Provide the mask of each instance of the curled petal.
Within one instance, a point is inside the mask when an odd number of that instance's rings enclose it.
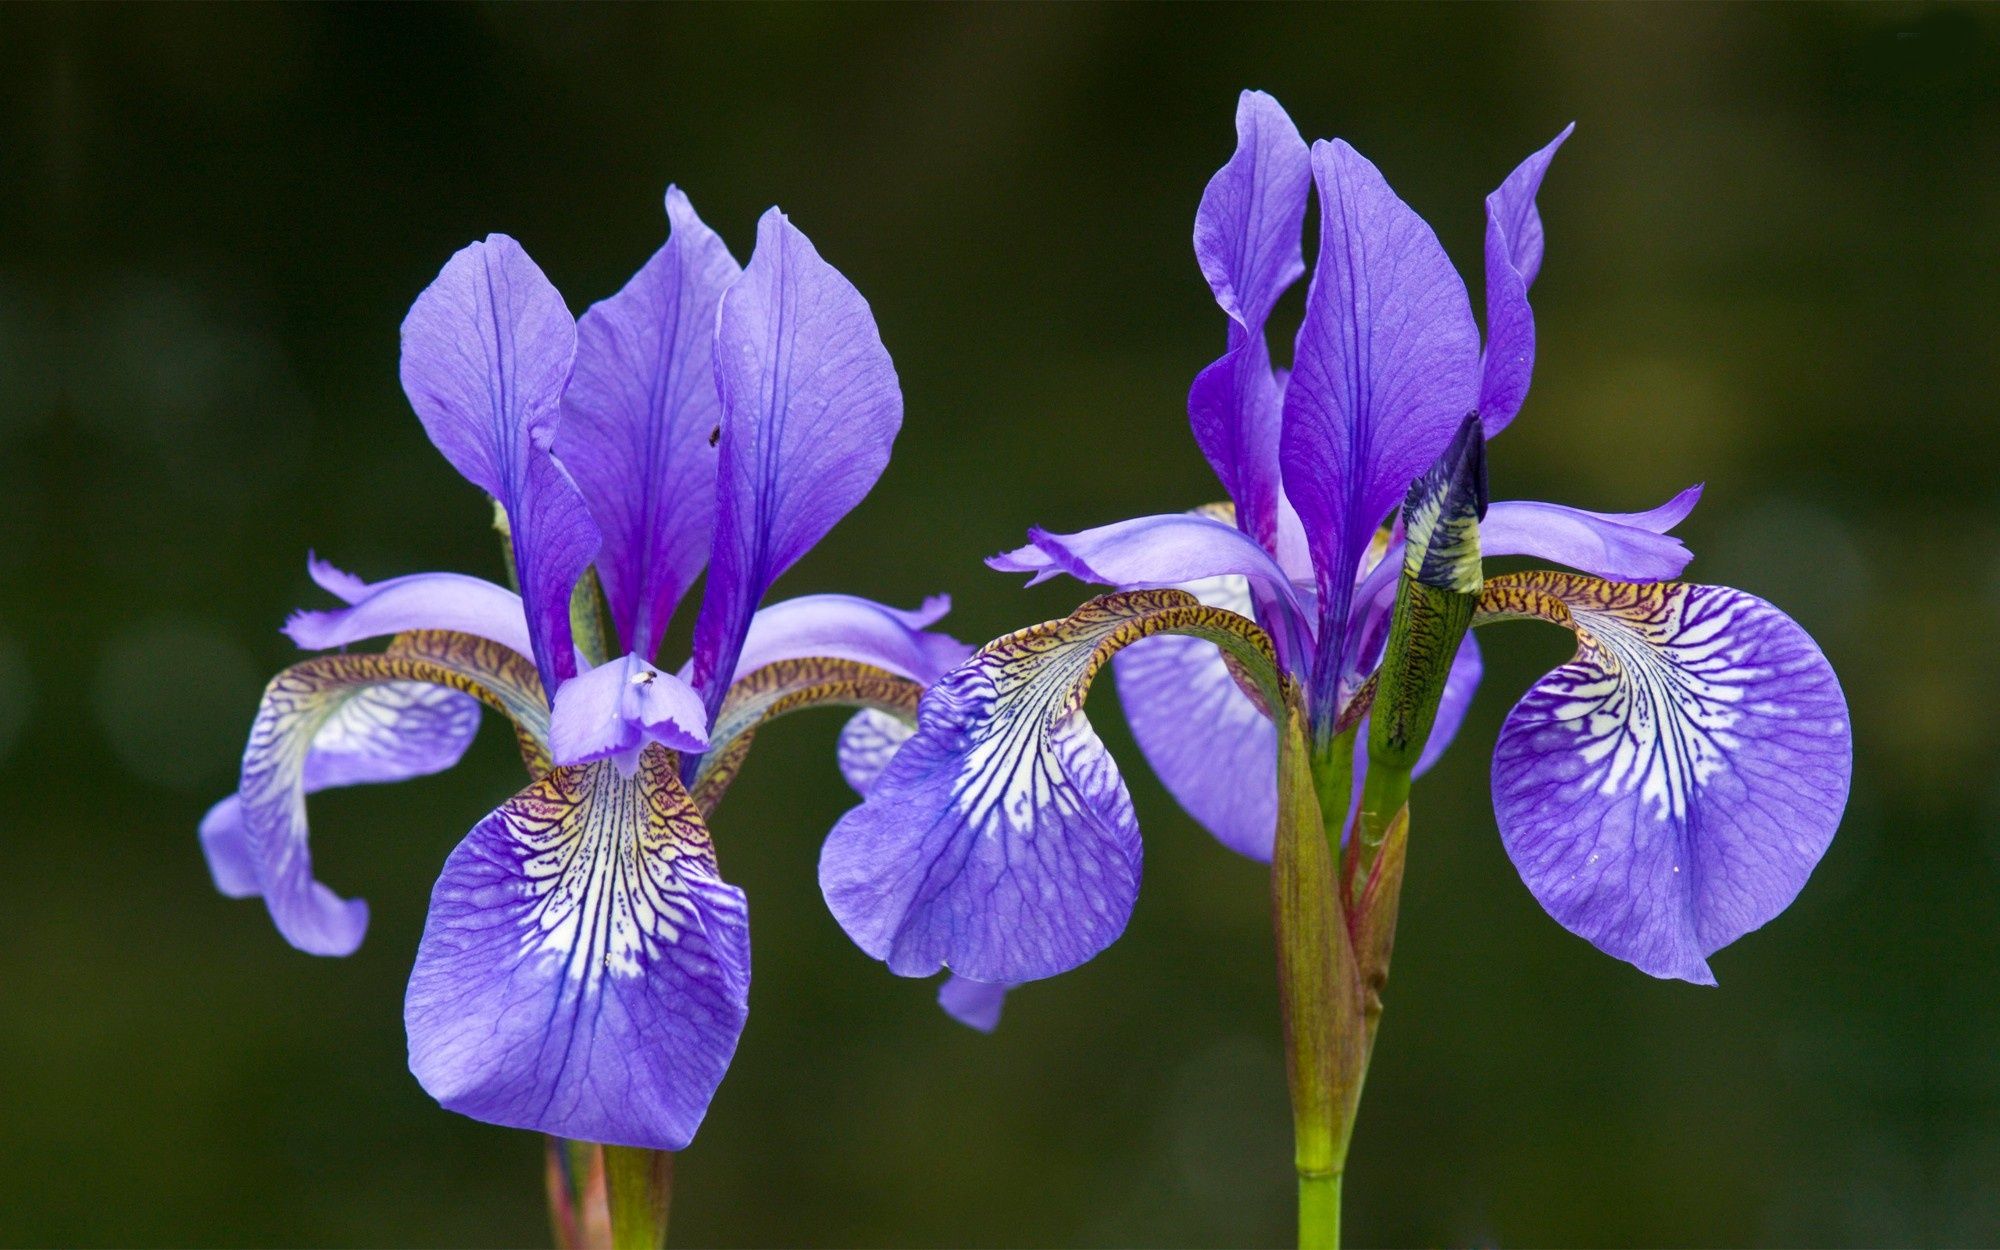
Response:
[[[436,886],[405,1004],[411,1071],[441,1105],[479,1120],[593,1142],[678,1151],[691,1141],[730,1062],[747,1015],[750,961],[745,896],[718,876],[710,838],[663,747],[646,750],[636,776],[625,778],[607,762],[554,770],[481,821],[450,856]]]
[[[495,687],[534,687],[526,661],[492,644],[464,638],[454,667],[412,652],[317,657],[281,672],[266,688],[246,746],[235,814],[218,808],[204,824],[204,841],[223,843],[224,852],[215,871],[219,884],[247,893],[246,866],[282,935],[297,948],[314,954],[346,955],[358,946],[368,921],[365,902],[343,899],[313,878],[304,798],[310,789],[411,776],[445,767],[461,753],[471,729],[462,698],[441,698],[433,686],[473,696],[505,711],[511,703]],[[233,821],[240,841],[228,832]]]
[[[698,695],[679,677],[660,671],[636,655],[628,655],[570,679],[557,692],[550,718],[550,744],[554,761],[566,766],[608,758],[616,759],[622,773],[630,777],[638,766],[641,751],[652,742],[677,751],[703,752],[709,745],[705,713]]]
[[[458,252],[414,303],[402,326],[401,378],[407,395],[436,447],[466,478],[500,502],[509,518],[517,573],[542,683],[550,690],[575,672],[569,617],[571,591],[598,547],[598,534],[573,483],[550,453],[560,418],[560,398],[569,378],[576,346],[576,327],[557,290],[513,239],[495,234]]]
[[[1294,584],[1265,549],[1239,529],[1209,515],[1191,512],[1142,517],[1061,536],[1037,528],[1030,531],[1031,544],[988,559],[987,564],[998,571],[1034,574],[1030,586],[1064,573],[1081,581],[1131,589],[1164,588],[1230,575],[1251,578],[1273,595],[1284,619],[1274,624],[1309,644],[1310,611]]]
[[[1188,814],[1231,850],[1262,861],[1271,859],[1276,816],[1276,731],[1270,720],[1244,693],[1217,647],[1198,638],[1162,634],[1131,645],[1114,657],[1113,668],[1121,703],[1136,742],[1158,778]],[[1181,587],[1209,605],[1248,616],[1250,603],[1249,584],[1242,577],[1220,577]]]
[[[1830,842],[1844,806],[1851,767],[1851,728],[1838,681],[1817,646],[1795,623],[1762,599],[1730,588],[1681,584],[1624,586],[1563,573],[1515,575],[1490,581],[1480,607],[1484,619],[1532,616],[1566,623],[1578,637],[1576,657],[1540,680],[1513,709],[1501,731],[1492,770],[1496,816],[1508,853],[1538,901],[1565,927],[1654,976],[1714,983],[1705,957],[1773,918],[1793,900]]]
[[[964,660],[972,648],[950,636],[927,629],[950,611],[950,597],[943,595],[929,597],[917,610],[902,610],[857,596],[822,594],[796,597],[763,607],[751,620],[736,667],[737,681],[759,668],[784,660],[820,657],[856,661],[920,682],[929,682]]]
[[[1533,556],[1604,578],[1633,582],[1663,581],[1678,576],[1692,557],[1682,542],[1664,532],[1665,526],[1677,523],[1685,511],[1675,516],[1673,503],[1645,514],[1624,514],[1648,523],[1672,516],[1660,529],[1633,523],[1616,514],[1601,514],[1554,504],[1522,501],[1504,501],[1492,504],[1478,531],[1483,556]],[[1699,493],[1698,486],[1676,497],[1676,501]]]
[[[693,681],[713,716],[727,693],[753,613],[772,582],[811,548],[866,495],[885,468],[903,415],[897,376],[865,298],[774,208],[759,223],[757,248],[742,276],[723,296],[718,317],[714,367],[722,406],[715,533],[706,593],[695,631]]]
[[[914,721],[922,685],[889,672],[850,660],[813,657],[779,661],[758,667],[733,685],[711,730],[712,748],[701,757],[691,786],[697,804],[704,813],[712,812],[744,761],[758,728],[766,721],[796,711],[825,706],[848,706],[881,711],[906,721]]]
[[[1446,446],[1476,401],[1479,340],[1463,285],[1428,225],[1395,195],[1376,168],[1343,142],[1316,144],[1312,163],[1322,209],[1320,248],[1285,400],[1281,449],[1286,493],[1303,523],[1318,580],[1321,627],[1313,690],[1315,702],[1328,703],[1348,658],[1347,619],[1356,572],[1382,518]]]
[[[478,700],[451,689],[413,682],[359,687],[319,724],[305,757],[301,785],[304,794],[341,786],[398,781],[447,770],[459,762],[477,730],[479,711]],[[259,893],[256,859],[250,853],[240,797],[233,794],[213,806],[200,824],[200,838],[217,890],[231,897],[252,897]]]
[[[1227,353],[1199,375],[1189,394],[1189,415],[1196,441],[1237,505],[1245,531],[1267,546],[1275,540],[1280,494],[1278,452],[1282,391],[1270,362],[1264,324],[1276,299],[1303,273],[1301,233],[1310,179],[1309,153],[1295,126],[1271,96],[1247,90],[1240,96],[1236,116],[1238,147],[1206,187],[1196,218],[1194,241],[1197,260],[1230,324]]]
[[[981,1032],[992,1033],[999,1024],[1009,986],[974,981],[953,974],[945,980],[938,991],[938,1005],[955,1020]]]
[[[834,914],[857,945],[901,975],[924,976],[946,967],[980,982],[1011,983],[1053,975],[1085,961],[1118,937],[1129,916],[1139,883],[1141,852],[1135,817],[1118,769],[1083,715],[1084,696],[1095,673],[1117,649],[1154,633],[1192,629],[1241,649],[1275,683],[1269,640],[1253,624],[1175,591],[1143,591],[1100,597],[1069,616],[994,641],[932,687],[920,706],[918,731],[891,759],[864,803],[842,819],[827,839],[820,862],[820,885]]]
[[[1487,340],[1482,359],[1478,409],[1489,437],[1506,427],[1520,410],[1530,386],[1535,352],[1535,326],[1527,294],[1539,271],[1543,253],[1544,231],[1534,197],[1555,153],[1574,130],[1573,123],[1516,168],[1486,200],[1485,265]]]
[[[489,639],[531,659],[534,654],[521,596],[483,579],[454,573],[414,574],[369,584],[315,560],[313,566],[315,580],[351,605],[342,609],[294,612],[283,630],[301,649],[327,650],[374,638],[421,630],[451,631]]]
[[[722,419],[713,373],[716,310],[723,293],[741,272],[722,240],[699,219],[684,193],[670,186],[665,197],[671,236],[619,293],[591,307],[578,322],[575,373],[563,397],[563,423],[554,449],[583,492],[604,539],[595,564],[625,649],[651,660],[679,600],[707,562],[713,531],[717,454],[709,438]]]
[[[894,754],[915,732],[915,725],[892,714],[873,708],[864,708],[853,716],[844,727],[837,744],[837,762],[844,779],[864,799]]]

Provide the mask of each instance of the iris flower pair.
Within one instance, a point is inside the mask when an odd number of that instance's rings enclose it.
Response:
[[[482,702],[510,719],[533,782],[475,826],[449,857],[435,886],[405,1005],[412,1071],[441,1104],[479,1119],[596,1143],[678,1150],[693,1137],[744,1028],[751,963],[746,898],[720,875],[706,821],[764,718],[800,707],[837,702],[910,715],[920,689],[968,651],[929,627],[946,610],[941,598],[912,613],[851,596],[812,595],[758,608],[771,584],[867,494],[885,467],[902,417],[898,380],[865,300],[775,208],[762,218],[750,264],[741,268],[678,190],[668,190],[669,240],[618,293],[574,320],[551,282],[512,239],[494,235],[457,253],[412,308],[402,328],[402,383],[428,435],[450,463],[499,505],[517,590],[455,573],[418,574],[370,584],[313,559],[312,578],[346,607],[295,614],[286,632],[310,651],[388,637],[387,650],[309,658],[271,681],[255,719],[237,793],[210,811],[200,833],[217,885],[231,896],[261,895],[284,938],[311,954],[346,955],[362,940],[368,910],[313,878],[304,800],[315,789],[410,778],[452,767],[470,744]],[[706,566],[690,664],[673,672],[655,666],[669,619]],[[857,729],[847,753],[866,758],[865,734]]]
[[[1274,99],[1251,91],[1239,101],[1236,152],[1208,184],[1195,219],[1196,258],[1226,318],[1226,351],[1192,383],[1189,420],[1228,502],[1061,535],[1038,530],[994,568],[1115,588],[1069,615],[971,650],[933,631],[943,600],[911,613],[840,595],[760,605],[771,585],[867,493],[883,470],[902,415],[896,377],[863,298],[773,209],[744,269],[671,189],[669,240],[624,289],[576,321],[521,248],[499,235],[459,252],[403,325],[403,385],[434,444],[502,510],[516,589],[444,572],[369,584],[314,560],[313,578],[347,606],[293,617],[289,635],[316,652],[388,637],[387,650],[310,658],[273,679],[254,723],[238,793],[211,810],[201,834],[220,888],[263,898],[284,937],[314,954],[353,951],[367,911],[312,878],[303,799],[317,788],[415,777],[456,763],[485,703],[511,719],[533,782],[472,829],[439,876],[405,1005],[413,1072],[442,1104],[477,1118],[591,1142],[678,1150],[693,1136],[745,1024],[750,955],[744,897],[720,876],[706,821],[766,717],[817,703],[860,706],[840,740],[839,766],[864,798],[826,838],[819,873],[828,906],[861,949],[906,977],[951,971],[939,998],[962,1021],[993,1028],[1008,987],[1076,968],[1121,935],[1141,884],[1140,825],[1117,766],[1083,714],[1088,686],[1108,661],[1140,749],[1178,801],[1230,849],[1275,863],[1282,971],[1300,846],[1293,832],[1308,744],[1318,855],[1348,874],[1406,828],[1408,783],[1449,745],[1481,680],[1470,624],[1534,617],[1572,630],[1577,655],[1534,685],[1505,720],[1492,766],[1500,836],[1530,891],[1561,924],[1651,975],[1711,983],[1708,956],[1784,909],[1828,845],[1845,801],[1851,751],[1846,708],[1830,666],[1796,623],[1743,591],[1673,582],[1690,557],[1670,532],[1697,503],[1698,486],[1636,514],[1486,499],[1485,447],[1524,407],[1536,353],[1530,291],[1543,257],[1537,190],[1568,130],[1519,165],[1486,200],[1483,336],[1463,283],[1429,228],[1346,143],[1307,144]],[[1341,885],[1346,936],[1318,939],[1385,965],[1395,897],[1375,891]],[[1289,367],[1275,365],[1265,331],[1275,303],[1307,272],[1301,234],[1316,193],[1319,246]],[[668,620],[706,566],[690,662],[657,668]],[[1532,556],[1576,571],[1483,576],[1483,557]],[[1456,605],[1448,626],[1417,620],[1422,602]]]

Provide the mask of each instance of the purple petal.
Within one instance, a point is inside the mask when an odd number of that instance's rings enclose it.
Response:
[[[844,816],[828,837],[820,861],[821,888],[834,915],[856,944],[901,976],[925,976],[946,967],[977,980],[1007,984],[1054,975],[1089,959],[1123,932],[1139,887],[1141,849],[1136,818],[1116,766],[1083,715],[1083,693],[1096,668],[1096,646],[1127,619],[1106,613],[1104,620],[1080,625],[1075,618],[1000,639],[932,686],[921,703],[918,730],[891,759],[864,803]]]
[[[1392,192],[1376,168],[1343,142],[1316,144],[1312,158],[1322,211],[1320,251],[1285,400],[1282,451],[1285,490],[1304,524],[1317,576],[1321,625],[1315,697],[1328,698],[1347,656],[1346,623],[1356,570],[1382,518],[1445,446],[1476,400],[1478,339],[1464,287],[1429,227]]]
[[[1214,577],[1235,575],[1251,578],[1275,593],[1286,620],[1280,624],[1309,646],[1310,611],[1285,573],[1263,547],[1236,528],[1195,512],[1141,517],[1063,536],[1032,528],[1030,545],[987,559],[988,566],[1002,572],[1034,573],[1030,586],[1064,573],[1083,582],[1118,586],[1127,589],[1177,586]]]
[[[347,955],[358,946],[368,922],[365,902],[344,900],[313,878],[305,802],[307,792],[330,787],[402,779],[447,769],[461,757],[477,725],[477,704],[460,692],[416,682],[382,680],[374,675],[383,657],[369,656],[310,661],[281,673],[267,687],[246,747],[236,807],[220,803],[203,823],[202,837],[217,884],[226,893],[261,893],[280,932],[293,946],[312,954]],[[247,890],[246,866],[256,887]]]
[[[1645,526],[1626,523],[1616,515],[1595,513],[1554,504],[1505,500],[1491,505],[1479,528],[1482,556],[1533,556],[1608,579],[1635,582],[1663,581],[1678,576],[1692,557],[1680,540]],[[1677,523],[1685,511],[1676,514],[1672,503],[1649,513],[1625,514],[1651,521],[1671,516],[1667,524]],[[1682,493],[1675,501],[1700,494],[1698,487]]]
[[[619,292],[588,310],[578,323],[575,373],[563,398],[563,423],[555,449],[581,489],[604,539],[595,564],[622,643],[632,652],[651,659],[679,601],[706,563],[712,539],[717,458],[710,436],[722,419],[713,373],[716,311],[723,292],[742,272],[719,237],[701,222],[683,192],[670,186],[665,199],[671,230],[668,240]]]
[[[636,771],[642,749],[650,743],[659,743],[675,751],[702,752],[709,746],[706,715],[700,699],[682,678],[662,672],[636,655],[627,655],[572,678],[556,694],[550,720],[550,749],[557,765],[574,765],[614,757],[627,777]]]
[[[938,993],[938,1005],[954,1019],[981,1032],[992,1033],[999,1024],[1009,986],[975,981],[953,974],[943,982]]]
[[[915,726],[879,709],[865,707],[850,719],[837,740],[837,762],[844,779],[861,797],[866,798],[882,772],[898,750],[915,732]]]
[[[663,749],[653,748],[630,780],[606,763],[556,770],[483,819],[449,857],[434,892],[405,1005],[411,1071],[441,1105],[480,1120],[593,1142],[679,1150],[691,1141],[730,1062],[747,1015],[750,964],[745,896],[718,876],[710,838]]]
[[[475,577],[451,573],[413,574],[369,585],[316,562],[315,578],[321,568],[343,580],[321,580],[321,584],[353,605],[345,609],[295,612],[283,630],[301,648],[321,651],[414,630],[446,630],[489,639],[532,659],[533,651],[521,597],[502,587]]]
[[[353,574],[344,571],[321,559],[313,552],[308,553],[308,571],[311,578],[318,586],[343,602],[352,605],[368,594],[370,587],[364,580]]]
[[[1776,916],[1794,898],[1830,842],[1845,802],[1851,767],[1851,726],[1837,679],[1816,645],[1796,624],[1764,600],[1729,588],[1680,584],[1627,587],[1547,573],[1529,583],[1566,601],[1578,633],[1577,657],[1540,680],[1513,709],[1502,728],[1492,768],[1496,814],[1504,844],[1530,890],[1556,920],[1605,951],[1655,976],[1714,983],[1705,957]]]
[[[973,649],[950,636],[925,629],[948,613],[951,599],[943,595],[929,597],[917,611],[901,610],[857,596],[828,594],[801,596],[770,605],[756,612],[747,631],[732,680],[740,679],[756,669],[787,659],[818,657],[854,660],[927,684],[964,660]]]
[[[1133,644],[1114,657],[1113,667],[1121,702],[1134,737],[1156,775],[1187,813],[1231,850],[1268,863],[1272,854],[1276,815],[1276,732],[1271,722],[1241,690],[1215,645],[1191,636],[1159,635]],[[1248,615],[1249,584],[1241,577],[1226,577],[1182,586],[1209,605]]]
[[[1485,272],[1488,339],[1482,361],[1478,409],[1488,437],[1498,434],[1518,413],[1530,388],[1535,352],[1535,328],[1528,293],[1542,264],[1544,233],[1535,198],[1541,181],[1557,150],[1573,131],[1573,123],[1514,170],[1486,200]]]
[[[722,411],[715,539],[705,595],[695,634],[693,678],[713,717],[727,691],[750,620],[768,587],[864,497],[886,467],[903,412],[897,377],[866,301],[775,208],[759,222],[758,245],[744,274],[722,299],[714,354]]]
[[[1310,178],[1310,161],[1305,142],[1277,102],[1265,93],[1246,91],[1240,96],[1236,117],[1238,149],[1206,187],[1196,219],[1194,242],[1197,259],[1223,311],[1231,318],[1228,352],[1198,377],[1189,394],[1189,413],[1196,440],[1236,504],[1244,531],[1268,545],[1275,539],[1279,490],[1278,451],[1282,393],[1271,368],[1263,327],[1274,303],[1303,272],[1301,233]]]
[[[560,418],[560,401],[576,348],[576,327],[558,292],[516,242],[501,234],[460,250],[416,301],[403,323],[401,376],[405,391],[435,445],[462,475],[500,501],[510,520],[516,567],[542,683],[550,691],[575,672],[569,621],[570,593],[598,547],[598,534],[572,481],[550,454]]]
[[[478,700],[452,690],[415,682],[378,686],[357,691],[319,725],[306,754],[302,777],[303,794],[341,786],[398,781],[443,771],[457,764],[475,735],[479,717]],[[259,894],[257,862],[250,851],[241,798],[234,793],[213,806],[200,824],[200,840],[218,891],[230,897],[252,897]]]

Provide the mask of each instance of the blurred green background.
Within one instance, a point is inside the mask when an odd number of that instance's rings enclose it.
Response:
[[[1994,731],[2000,492],[2000,10],[1944,7],[132,8],[0,8],[0,880],[0,1241],[24,1244],[540,1244],[539,1140],[440,1112],[406,1073],[400,1001],[434,871],[466,828],[519,783],[517,758],[496,724],[451,775],[313,800],[321,876],[374,905],[373,932],[353,959],[315,960],[283,945],[259,907],[211,891],[193,828],[232,776],[262,680],[295,656],[275,629],[289,608],[321,601],[303,574],[309,546],[372,579],[432,568],[498,573],[485,504],[430,448],[396,384],[398,320],[453,249],[494,229],[517,235],[579,309],[614,290],[660,240],[669,179],[747,257],[756,213],[779,202],[872,300],[908,400],[897,458],[876,492],[779,590],[957,596],[951,626],[971,641],[1065,611],[1081,594],[1067,583],[1026,591],[978,564],[1034,523],[1071,529],[1218,495],[1185,429],[1185,386],[1224,341],[1188,243],[1201,186],[1230,150],[1237,89],[1273,90],[1308,134],[1356,142],[1476,275],[1483,193],[1568,120],[1580,125],[1545,186],[1540,369],[1527,412],[1493,452],[1495,493],[1629,510],[1706,479],[1690,576],[1750,588],[1787,606],[1831,654],[1852,702],[1858,764],[1844,830],[1795,907],[1715,960],[1720,989],[1654,982],[1567,935],[1540,912],[1501,853],[1486,798],[1486,756],[1510,700],[1566,649],[1554,630],[1490,634],[1488,685],[1456,751],[1424,785],[1388,1013],[1349,1172],[1349,1233],[1357,1244],[1993,1244],[2000,1236],[2000,770]],[[1092,707],[1129,775],[1148,841],[1147,885],[1126,938],[1083,970],[1017,993],[996,1036],[965,1031],[848,944],[816,893],[819,839],[851,801],[832,764],[833,712],[768,731],[716,825],[724,870],[752,896],[756,958],[752,1021],[704,1131],[680,1160],[677,1244],[1278,1245],[1291,1233],[1289,1142],[1262,871],[1222,851],[1181,814],[1131,750],[1107,682]]]

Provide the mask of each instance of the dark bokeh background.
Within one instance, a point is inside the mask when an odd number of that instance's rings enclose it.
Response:
[[[226,791],[262,679],[294,657],[275,626],[316,595],[302,573],[309,546],[372,578],[432,568],[498,572],[483,501],[431,450],[396,386],[396,325],[451,250],[493,229],[519,236],[579,309],[614,290],[662,237],[661,189],[676,180],[744,257],[758,211],[779,202],[871,299],[906,388],[908,423],[881,487],[780,590],[842,589],[902,602],[949,588],[957,632],[976,640],[1067,609],[1074,586],[1021,589],[977,563],[1037,522],[1064,529],[1204,502],[1218,492],[1185,432],[1184,388],[1224,339],[1188,245],[1199,190],[1230,149],[1236,90],[1272,89],[1307,132],[1355,141],[1476,273],[1483,193],[1567,120],[1580,126],[1546,184],[1541,367],[1529,409],[1492,457],[1498,494],[1636,509],[1705,478],[1691,574],[1776,598],[1824,643],[1851,696],[1858,762],[1846,826],[1796,906],[1716,961],[1718,990],[1650,981],[1545,919],[1500,852],[1485,794],[1485,758],[1510,698],[1565,650],[1553,630],[1492,634],[1489,686],[1450,760],[1424,784],[1389,1011],[1350,1170],[1349,1231],[1360,1244],[1974,1244],[2000,1242],[2000,881],[1994,709],[2000,364],[2000,11],[1932,7],[854,8],[508,8],[0,8],[0,907],[0,1240],[21,1243],[537,1244],[539,1141],[438,1111],[405,1072],[400,1000],[434,870],[467,826],[518,784],[518,762],[497,725],[451,775],[313,801],[322,876],[374,904],[374,930],[355,958],[319,961],[286,948],[257,907],[212,893],[193,836],[204,806]],[[1126,938],[1082,971],[1017,994],[997,1036],[964,1031],[846,942],[813,883],[820,835],[850,802],[830,756],[835,713],[769,731],[716,824],[724,868],[753,898],[757,969],[750,1029],[698,1143],[680,1159],[678,1244],[1262,1244],[1290,1234],[1289,1146],[1262,875],[1194,828],[1132,753],[1107,686],[1092,705],[1127,767],[1149,843],[1148,882]]]

